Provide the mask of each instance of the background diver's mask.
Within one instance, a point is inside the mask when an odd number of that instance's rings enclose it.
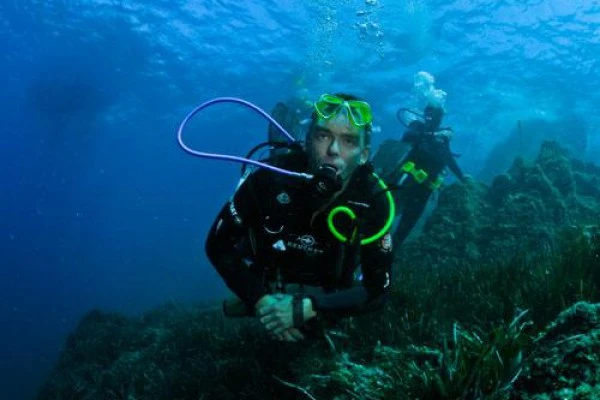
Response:
[[[335,95],[323,94],[314,104],[314,108],[319,117],[323,119],[328,120],[337,115],[340,111],[344,110],[352,124],[357,127],[364,127],[371,123],[373,119],[370,105],[364,101],[354,100],[346,100]]]

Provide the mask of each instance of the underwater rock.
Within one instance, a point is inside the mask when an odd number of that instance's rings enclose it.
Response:
[[[537,338],[533,352],[529,356],[530,362],[526,364],[525,370],[515,384],[511,399],[535,400],[558,399],[600,399],[600,304],[591,304],[583,302],[578,302],[561,313]]]
[[[542,143],[536,162],[530,163],[518,157],[507,172],[497,176],[489,187],[480,183],[454,184],[442,189],[437,207],[425,225],[420,237],[397,248],[396,255],[400,264],[407,263],[411,265],[455,267],[474,260],[492,263],[506,258],[507,254],[546,252],[554,248],[559,237],[565,229],[597,224],[600,219],[600,167],[571,158],[568,151],[555,142],[549,141]]]
[[[557,142],[544,142],[541,147],[536,163],[545,174],[554,187],[564,196],[575,195],[575,185],[571,163],[564,149],[559,146]]]
[[[69,337],[54,369],[38,392],[37,399],[145,399],[149,400],[172,399],[216,399],[237,400],[241,391],[253,392],[257,396],[248,398],[266,398],[262,382],[254,382],[251,378],[254,373],[246,368],[259,358],[258,349],[265,348],[266,343],[255,343],[257,335],[243,335],[246,324],[223,320],[221,313],[213,310],[215,305],[194,307],[175,306],[168,304],[138,317],[127,317],[119,314],[94,310],[84,316],[76,329]]]
[[[552,122],[537,118],[526,120],[518,121],[506,139],[496,145],[490,153],[478,177],[487,183],[491,181],[495,175],[500,173],[510,166],[513,160],[518,157],[530,162],[534,161],[541,145],[546,141],[554,141],[571,154],[584,157],[588,151],[588,139],[590,135],[586,121],[581,117],[575,114],[568,114]]]
[[[495,177],[489,190],[487,196],[488,201],[494,205],[500,205],[504,200],[514,186],[514,181],[511,175],[506,173]]]
[[[590,400],[600,398],[600,304],[578,302],[564,311],[531,341],[529,332],[531,325],[524,310],[512,321],[494,329],[487,336],[455,325],[452,342],[441,348],[425,346],[409,345],[401,349],[383,345],[379,343],[369,351],[351,354],[345,353],[337,355],[316,373],[308,368],[300,381],[303,387],[310,388],[317,398],[351,399],[361,398],[374,400],[392,398],[479,399],[488,398],[522,400]]]

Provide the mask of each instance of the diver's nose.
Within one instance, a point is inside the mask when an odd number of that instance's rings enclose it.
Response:
[[[339,155],[340,153],[340,148],[339,139],[337,138],[333,138],[333,139],[328,147],[328,154],[331,155]]]

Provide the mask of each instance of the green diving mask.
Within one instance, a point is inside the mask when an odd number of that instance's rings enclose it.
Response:
[[[371,108],[369,104],[363,101],[355,100],[346,100],[338,96],[327,94],[323,94],[314,104],[314,109],[321,118],[327,120],[337,115],[342,108],[346,108],[350,121],[357,127],[363,127],[371,123],[373,119]]]

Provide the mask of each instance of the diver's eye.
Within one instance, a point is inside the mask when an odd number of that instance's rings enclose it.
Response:
[[[346,137],[342,140],[345,145],[350,147],[354,147],[358,145],[358,139],[355,137]]]
[[[331,135],[328,132],[324,131],[316,131],[314,135],[315,139],[322,141],[330,138]]]

